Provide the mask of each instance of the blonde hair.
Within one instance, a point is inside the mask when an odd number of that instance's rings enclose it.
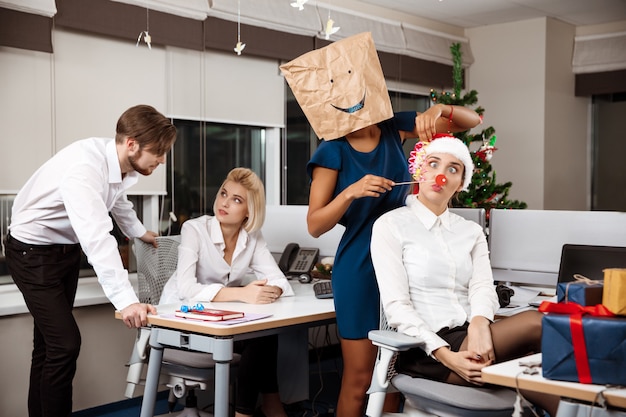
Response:
[[[265,193],[263,184],[259,177],[251,170],[247,168],[235,168],[230,171],[218,190],[218,197],[227,182],[233,182],[242,185],[247,191],[248,217],[244,220],[243,227],[248,233],[260,230],[264,222],[266,206],[265,201]],[[217,196],[213,206],[214,214],[217,210]]]

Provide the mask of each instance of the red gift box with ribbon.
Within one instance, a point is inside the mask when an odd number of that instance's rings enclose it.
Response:
[[[544,377],[549,379],[594,384],[626,384],[626,319],[616,317],[604,305],[584,306],[574,303],[559,303],[543,302],[538,310],[545,313],[542,322],[542,372]]]

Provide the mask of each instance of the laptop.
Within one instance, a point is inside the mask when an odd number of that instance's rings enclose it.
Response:
[[[562,248],[560,263],[557,280],[558,283],[575,281],[574,275],[581,275],[592,280],[604,280],[604,274],[603,270],[607,268],[626,268],[626,247],[573,244],[564,244]],[[528,304],[535,307],[539,306],[541,301],[548,300],[556,301],[556,297],[550,297],[538,296],[531,300]]]
[[[560,283],[574,281],[574,275],[578,274],[593,280],[604,280],[604,274],[603,270],[609,268],[626,268],[626,247],[585,245],[575,244],[564,244],[562,250],[559,272],[557,281]]]

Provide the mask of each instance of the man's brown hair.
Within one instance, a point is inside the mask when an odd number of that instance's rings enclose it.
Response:
[[[123,143],[126,136],[135,139],[141,148],[149,151],[157,155],[162,155],[169,151],[176,139],[176,128],[167,118],[150,105],[137,105],[126,110],[120,117],[117,123],[116,132],[116,143]]]

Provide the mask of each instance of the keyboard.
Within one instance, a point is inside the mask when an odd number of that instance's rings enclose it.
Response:
[[[313,286],[314,292],[316,297],[320,299],[333,298],[332,286],[330,280],[324,280],[314,283]]]

